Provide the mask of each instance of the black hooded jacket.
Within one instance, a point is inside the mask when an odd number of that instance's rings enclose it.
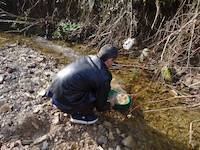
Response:
[[[110,83],[112,79],[112,76],[107,67],[97,56],[89,55],[91,56],[84,56],[79,59],[76,61],[68,65],[58,73],[56,77],[53,81],[49,89],[49,91],[53,94],[52,98],[63,106],[64,106],[65,111],[70,112],[74,112],[79,111],[80,107],[82,109],[86,109],[92,106],[95,107],[99,111],[104,111],[109,109],[109,104],[107,101],[108,93],[110,90]]]

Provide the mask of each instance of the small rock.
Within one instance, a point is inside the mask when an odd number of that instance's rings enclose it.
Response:
[[[101,124],[99,125],[98,126],[98,132],[101,132],[99,133],[104,134],[106,132],[106,128],[103,128],[105,127]]]
[[[36,61],[41,62],[44,60],[44,57],[38,57],[37,56]]]
[[[34,108],[33,113],[37,113],[41,111],[42,110],[42,106],[40,105],[39,105]]]
[[[60,120],[60,113],[56,113],[55,112],[54,117],[52,121],[52,124],[56,125],[59,124]]]
[[[2,84],[4,80],[4,75],[2,74],[0,74],[0,84]]]
[[[110,140],[114,140],[114,137],[112,131],[109,131],[109,133],[108,137]]]
[[[128,113],[127,118],[129,118],[133,117],[133,118],[135,117],[131,114],[129,114]]]
[[[48,77],[53,76],[53,72],[47,71],[45,71],[44,74],[45,75]]]
[[[178,96],[178,93],[174,90],[170,90],[169,93],[170,95],[174,96]]]
[[[143,62],[149,55],[150,50],[148,48],[144,48],[140,56],[139,57],[140,62]]]
[[[18,148],[22,146],[21,141],[22,140],[18,140],[10,143],[10,148],[13,149],[20,149]]]
[[[121,134],[121,137],[125,138],[126,135],[125,134]]]
[[[100,150],[105,150],[100,146],[98,146],[97,149]]]
[[[46,90],[44,89],[38,92],[38,96],[41,97],[45,96],[46,92]]]
[[[28,46],[25,44],[23,44],[22,47],[25,48]]]
[[[0,109],[1,107],[2,106],[6,103],[6,100],[0,100]]]
[[[63,116],[66,117],[69,115],[67,113],[63,113]]]
[[[3,134],[0,134],[0,139],[1,139],[5,136]]]
[[[32,64],[28,64],[27,67],[28,68],[36,68],[37,64],[36,66],[36,63],[30,63]]]
[[[42,145],[42,146],[41,150],[47,150],[48,148],[48,142],[46,141],[44,141]]]
[[[8,67],[7,70],[8,73],[12,73],[17,70],[14,68],[12,68]]]
[[[14,47],[15,47],[19,44],[17,43],[9,43],[5,45],[9,48]]]
[[[97,143],[100,145],[105,144],[107,144],[108,140],[107,137],[103,136],[101,136],[97,139]]]
[[[23,140],[21,141],[22,145],[29,145],[34,142],[33,141],[33,140]]]
[[[35,122],[31,122],[31,124],[32,124],[34,128],[38,130],[39,129],[39,125]]]
[[[121,150],[121,147],[118,145],[117,144],[116,150]]]
[[[117,134],[120,134],[122,132],[117,128],[116,130]]]
[[[30,89],[27,91],[31,94],[33,94],[35,92],[34,89]]]
[[[56,137],[55,136],[54,142],[58,142],[58,138]]]
[[[44,141],[49,139],[49,136],[48,135],[44,135],[40,137],[35,140],[33,144],[35,145],[36,144],[42,143]]]
[[[110,122],[106,121],[104,121],[103,124],[107,127],[112,127],[112,124]]]
[[[132,136],[129,136],[125,138],[122,142],[125,146],[132,148],[134,143]]]
[[[11,109],[10,105],[6,104],[5,104],[1,106],[0,109],[0,113],[3,113],[11,111]]]

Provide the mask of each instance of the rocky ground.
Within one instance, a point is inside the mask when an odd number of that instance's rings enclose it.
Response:
[[[1,150],[14,149],[43,149],[41,150],[50,149],[111,149],[109,150],[116,149],[118,150],[123,149],[130,149],[133,145],[133,137],[124,131],[125,125],[120,126],[117,120],[111,122],[107,120],[105,115],[99,119],[98,123],[94,125],[81,125],[69,123],[69,116],[52,107],[49,99],[42,98],[44,91],[57,71],[63,67],[63,65],[58,65],[56,61],[52,58],[44,55],[24,45],[12,44],[8,44],[0,48],[0,100],[0,123],[1,127],[0,132],[0,144]]]
[[[0,127],[0,144],[1,150],[5,150],[9,149],[16,150],[24,150],[28,149],[39,150],[53,149],[57,150],[63,149],[100,150],[104,149],[113,150],[125,150],[138,149],[142,150],[157,149],[184,149],[185,145],[173,141],[163,134],[148,125],[143,118],[140,113],[135,112],[127,116],[126,113],[117,112],[113,110],[105,113],[99,113],[99,121],[93,125],[82,125],[74,124],[69,121],[69,116],[52,107],[49,99],[42,97],[45,90],[57,72],[65,66],[57,63],[55,59],[31,48],[27,46],[14,43],[0,46]]]

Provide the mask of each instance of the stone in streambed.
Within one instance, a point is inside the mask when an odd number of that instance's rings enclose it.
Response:
[[[97,141],[97,142],[99,145],[106,144],[107,144],[108,140],[107,137],[103,136],[100,136]]]
[[[0,84],[2,84],[4,80],[4,75],[2,74],[0,74]]]
[[[134,141],[132,137],[133,136],[128,135],[130,136],[127,137],[122,141],[123,145],[124,145],[130,148],[133,148],[135,144],[134,145]]]
[[[1,106],[0,109],[0,113],[5,113],[11,111],[11,109],[10,105],[6,104],[5,104]]]

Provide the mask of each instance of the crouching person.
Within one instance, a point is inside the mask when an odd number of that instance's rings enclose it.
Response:
[[[74,123],[87,124],[91,124],[95,123],[98,119],[94,111],[94,107],[98,111],[105,111],[111,109],[110,104],[111,103],[107,102],[108,94],[111,88],[110,85],[112,78],[111,72],[109,70],[113,63],[113,62],[117,57],[118,53],[118,49],[110,44],[107,44],[101,48],[99,52],[95,55],[84,56],[68,65],[63,69],[57,73],[56,77],[51,84],[47,91],[46,95],[52,98],[52,104],[54,105],[63,112],[70,114],[70,121]]]

